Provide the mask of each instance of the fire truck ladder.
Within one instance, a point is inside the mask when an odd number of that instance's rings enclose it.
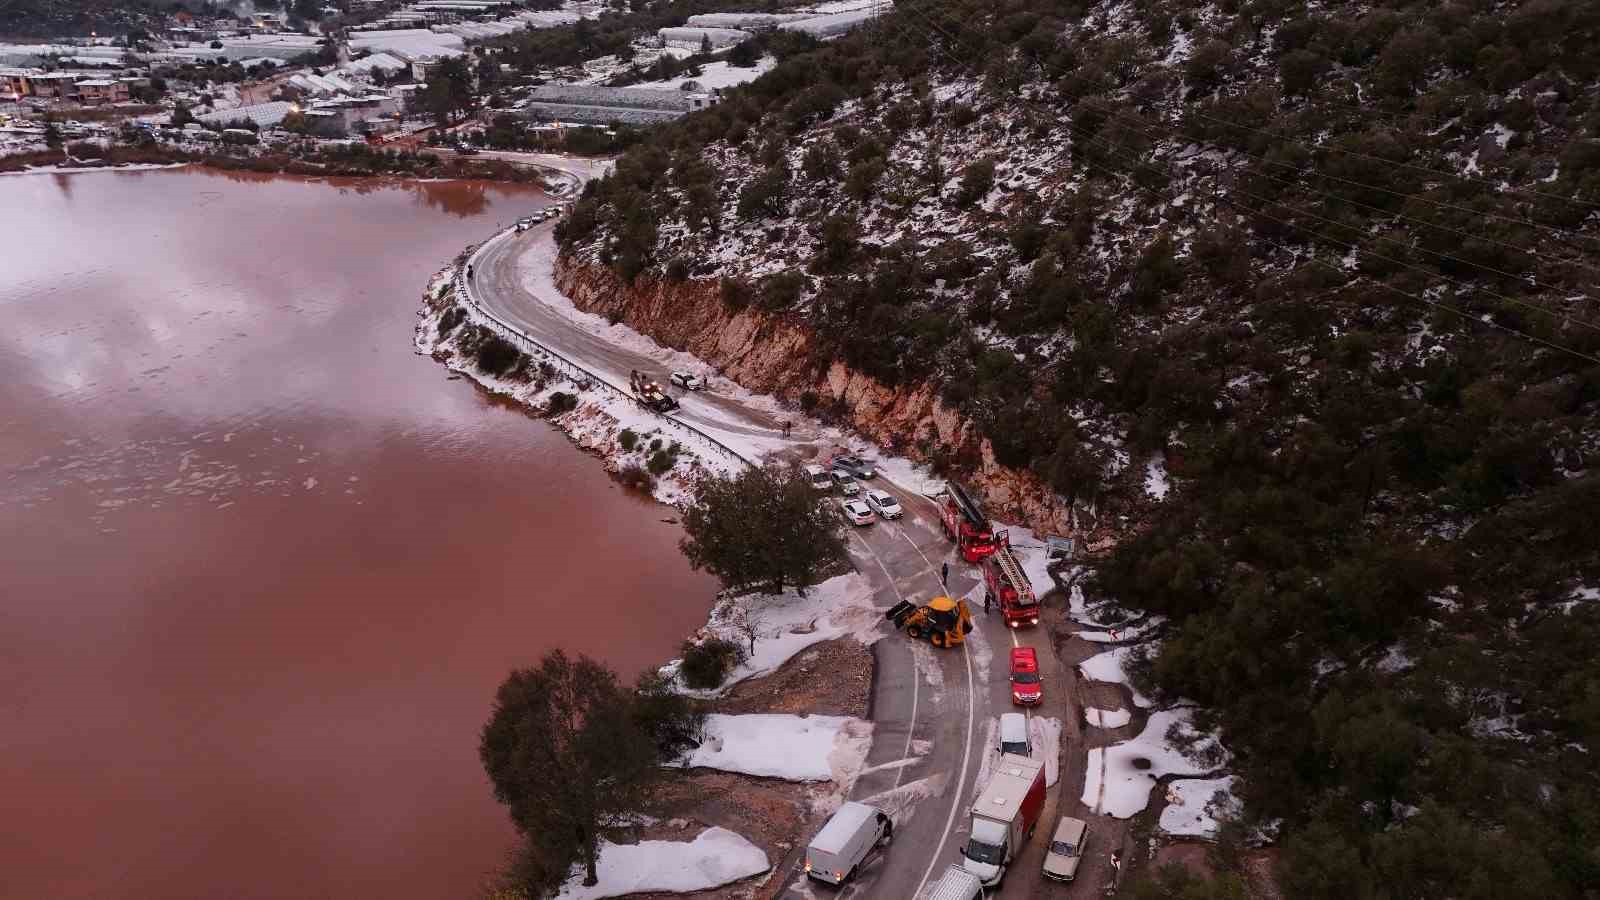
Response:
[[[1009,543],[1008,531],[1001,531],[996,536],[996,551],[992,557],[1009,583],[1017,590],[1021,605],[1032,605],[1037,603],[1030,581],[1012,554]]]
[[[948,483],[949,493],[957,508],[971,526],[981,529],[988,529],[990,525],[981,508],[962,486],[953,481]]]

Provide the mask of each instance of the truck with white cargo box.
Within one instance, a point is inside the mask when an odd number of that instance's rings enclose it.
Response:
[[[887,846],[892,839],[893,825],[888,815],[878,808],[851,800],[842,805],[815,836],[806,849],[804,869],[810,877],[835,885],[840,885],[854,876],[865,857],[875,848]]]
[[[977,877],[987,887],[998,885],[1008,865],[1017,857],[1032,834],[1043,809],[1045,792],[1045,761],[1012,754],[1001,754],[990,780],[972,807],[968,841],[962,850],[964,869]]]
[[[958,865],[952,865],[934,886],[927,900],[980,900],[984,887],[978,878]]]

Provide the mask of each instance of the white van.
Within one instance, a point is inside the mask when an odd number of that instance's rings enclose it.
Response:
[[[873,806],[853,801],[846,803],[834,814],[813,839],[806,849],[804,869],[810,877],[835,885],[840,885],[854,876],[862,860],[875,848],[887,846],[892,839],[893,825],[887,814]]]
[[[833,485],[830,476],[820,465],[806,465],[804,469],[806,476],[813,488],[820,491],[831,491]]]
[[[941,879],[937,882],[927,900],[978,900],[982,895],[983,888],[981,882],[976,876],[957,865],[951,865]]]
[[[1031,749],[1028,730],[1028,721],[1023,713],[1007,713],[1000,716],[999,723],[999,752],[1031,757]]]

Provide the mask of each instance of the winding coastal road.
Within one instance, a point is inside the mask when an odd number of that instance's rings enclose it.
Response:
[[[959,862],[970,804],[992,761],[998,715],[1013,710],[1007,678],[1008,652],[1015,644],[1036,647],[1043,672],[1047,704],[1035,713],[1063,720],[1059,784],[1051,789],[1036,834],[1005,879],[1007,896],[1084,896],[1104,886],[1104,847],[1090,846],[1083,879],[1069,887],[1041,880],[1043,848],[1060,810],[1087,818],[1077,797],[1083,782],[1083,751],[1075,672],[1058,662],[1045,627],[1015,632],[982,611],[980,590],[975,611],[978,626],[961,649],[944,650],[911,640],[884,624],[885,636],[873,646],[876,668],[871,703],[875,742],[851,797],[883,805],[898,822],[893,847],[869,859],[856,881],[837,893],[844,898],[915,898],[925,895],[948,866]],[[663,378],[670,367],[688,367],[683,355],[575,310],[549,279],[555,252],[551,223],[521,233],[505,232],[484,243],[472,256],[469,289],[478,304],[501,320],[618,385],[625,385],[631,369]],[[941,591],[940,566],[950,564],[950,595],[963,596],[978,583],[979,571],[960,560],[941,530],[933,502],[881,475],[871,485],[896,495],[907,513],[902,519],[851,530],[850,547],[857,569],[872,582],[876,607],[886,609],[901,600],[924,601]],[[708,390],[683,396],[679,417],[712,435],[788,459],[815,458],[835,451],[820,424],[742,391],[718,389],[732,384],[714,377]],[[806,834],[789,858],[773,861],[787,897],[827,896],[835,891],[812,883],[800,870]],[[597,172],[587,161],[517,153],[527,163],[557,168],[580,183]],[[780,418],[795,422],[791,438],[783,437]]]

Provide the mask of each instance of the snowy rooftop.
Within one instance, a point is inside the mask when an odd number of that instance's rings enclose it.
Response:
[[[247,119],[259,126],[268,126],[280,123],[292,109],[293,105],[282,101],[276,101],[209,113],[194,117],[199,121],[208,124],[226,124],[242,119]]]

